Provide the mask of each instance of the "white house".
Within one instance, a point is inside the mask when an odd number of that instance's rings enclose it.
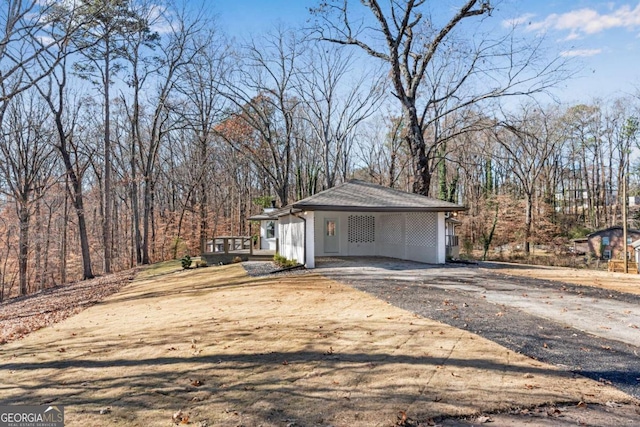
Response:
[[[262,214],[252,216],[248,219],[260,222],[260,240],[259,238],[260,245],[259,249],[277,251],[278,221],[278,217],[274,215],[277,210],[272,202],[272,206],[264,209]]]
[[[315,257],[332,256],[383,256],[435,264],[445,264],[446,255],[445,214],[465,210],[463,206],[358,180],[352,180],[294,203],[272,213],[278,220],[279,253],[287,258],[296,260],[308,268],[315,268]]]

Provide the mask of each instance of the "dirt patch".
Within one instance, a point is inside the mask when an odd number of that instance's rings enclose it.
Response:
[[[527,358],[471,333],[417,316],[349,287],[315,275],[257,279],[248,277],[239,264],[177,273],[134,282],[119,293],[73,317],[14,342],[0,346],[0,400],[7,404],[34,404],[55,403],[65,405],[68,426],[136,425],[167,426],[175,416],[194,425],[333,426],[392,426],[405,419],[423,423],[445,416],[464,416],[519,407],[531,407],[550,402],[632,402],[630,397],[610,386],[562,372],[552,366]]]
[[[540,279],[557,281],[587,286],[592,286],[612,290],[640,295],[640,276],[636,274],[615,273],[595,270],[576,269],[572,268],[552,267],[523,265],[508,263],[489,262],[480,264],[492,270],[496,270],[503,274],[515,276],[522,276]]]

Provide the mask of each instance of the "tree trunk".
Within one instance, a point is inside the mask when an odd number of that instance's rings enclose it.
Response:
[[[111,182],[111,156],[110,133],[110,94],[109,90],[110,86],[110,42],[107,37],[105,43],[106,49],[104,61],[104,107],[104,193],[103,232],[104,254],[104,273],[111,273],[112,269],[112,241],[111,237],[112,221],[112,214],[111,209],[112,205]]]
[[[142,246],[142,264],[145,265],[150,264],[149,246],[150,228],[151,200],[151,195],[149,177],[145,177],[143,196],[143,215]]]
[[[19,294],[22,296],[27,295],[28,291],[27,269],[28,263],[28,249],[29,241],[28,237],[29,233],[29,213],[26,204],[27,202],[23,200],[19,204],[18,212],[19,220]]]
[[[65,190],[63,210],[62,229],[62,234],[60,250],[60,284],[65,284],[67,279],[66,275],[67,271],[67,260],[66,262],[67,254],[67,238],[69,218],[68,201],[68,194],[69,190],[68,179],[68,175],[65,178]]]
[[[528,256],[530,253],[530,241],[532,225],[532,208],[533,196],[531,192],[529,191],[526,198],[525,217],[525,252]]]

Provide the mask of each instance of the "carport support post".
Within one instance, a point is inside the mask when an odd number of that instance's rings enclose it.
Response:
[[[303,214],[305,218],[306,222],[305,249],[306,251],[306,260],[305,267],[309,269],[315,268],[315,229],[314,222],[315,216],[314,211],[304,211]]]
[[[446,255],[445,218],[445,212],[437,212],[437,264],[446,264]]]

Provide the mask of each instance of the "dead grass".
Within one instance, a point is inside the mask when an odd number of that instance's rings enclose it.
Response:
[[[541,279],[558,281],[580,285],[589,286],[593,286],[616,291],[640,295],[640,275],[636,274],[632,274],[616,273],[604,271],[579,269],[556,267],[534,266],[529,266],[521,264],[511,264],[514,267],[510,268],[508,263],[500,263],[504,268],[500,268],[500,273],[509,275],[530,277]]]
[[[6,404],[33,404],[56,403],[66,405],[66,426],[171,426],[173,413],[181,409],[191,425],[230,426],[332,425],[337,426],[392,426],[401,410],[414,419],[426,419],[440,415],[464,415],[516,406],[530,406],[550,402],[590,402],[627,401],[630,397],[608,386],[557,371],[554,367],[526,358],[478,336],[406,312],[373,297],[315,275],[255,279],[247,276],[239,265],[176,272],[163,276],[147,275],[104,302],[58,324],[33,333],[22,340],[0,346],[0,401]],[[170,263],[154,271],[174,271]]]

